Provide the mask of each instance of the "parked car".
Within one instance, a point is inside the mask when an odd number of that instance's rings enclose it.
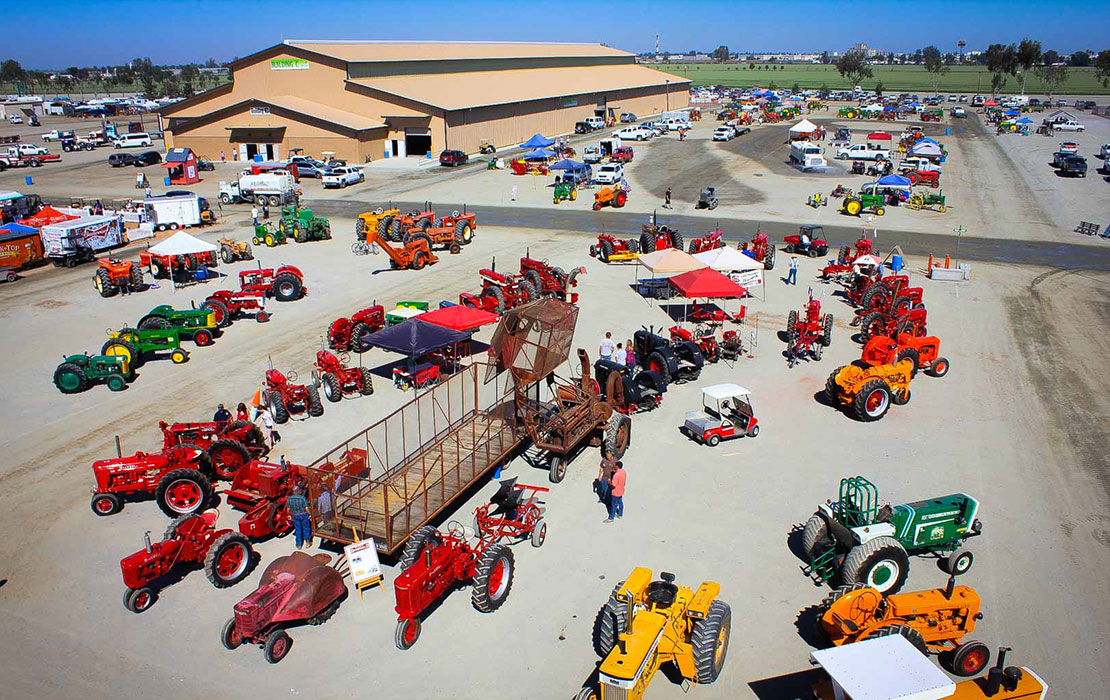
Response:
[[[729,141],[735,136],[735,132],[733,128],[728,126],[723,126],[718,128],[713,132],[712,139],[714,141]]]
[[[620,114],[620,123],[633,123],[637,120],[637,116],[633,113],[626,112]]]
[[[1069,175],[1079,177],[1085,177],[1087,173],[1087,162],[1085,157],[1072,154],[1072,155],[1064,155],[1058,167],[1058,174],[1063,175]]]
[[[590,116],[592,117],[587,117],[584,121],[593,129],[595,130],[604,128],[606,124],[604,119],[599,116]]]
[[[453,150],[449,149],[444,151],[440,154],[439,161],[441,166],[455,167],[466,164],[468,160],[467,154],[459,150]]]
[[[1080,110],[1085,109],[1090,109],[1094,108],[1097,104],[1093,101],[1087,100],[1076,100],[1075,107]]]
[[[23,124],[23,119],[20,115],[16,114],[10,114],[8,118],[9,123],[14,125],[19,124]]]
[[[1060,99],[1056,101],[1055,106],[1058,107],[1064,107],[1068,106],[1068,101],[1065,99]]]
[[[1062,131],[1081,132],[1085,130],[1085,126],[1072,120],[1058,120],[1052,124],[1052,128],[1058,131]]]
[[[580,121],[575,123],[574,128],[574,133],[579,134],[584,134],[589,133],[594,130],[589,124],[584,121]]]
[[[30,156],[49,155],[49,150],[45,147],[39,146],[36,144],[20,144],[16,147],[20,156]]]
[[[966,118],[966,112],[964,108],[960,106],[955,106],[957,107],[952,108],[951,115],[954,118]]]
[[[606,184],[610,185],[618,183],[624,178],[623,166],[617,164],[605,164],[598,169],[594,177],[594,181],[600,184]]]
[[[1101,158],[1106,159],[1110,158],[1110,142],[1101,146],[1099,154]]]
[[[964,95],[960,95],[958,101],[960,103],[966,103],[969,101],[968,97],[965,93]]]
[[[141,132],[125,134],[115,139],[113,143],[114,147],[118,149],[122,148],[139,147],[152,147],[153,143],[151,136],[147,133]]]
[[[140,153],[134,158],[132,165],[136,167],[143,167],[157,164],[162,162],[162,158],[159,152],[151,150]]]
[[[627,163],[632,161],[634,157],[634,148],[627,146],[623,146],[615,149],[610,157],[610,163]]]
[[[645,122],[639,126],[652,132],[653,137],[669,133],[671,127],[669,123],[660,120]]]
[[[623,140],[632,140],[641,141],[650,139],[655,135],[653,130],[639,126],[628,126],[613,132],[611,137]]]
[[[1066,141],[1061,143],[1058,150],[1065,155],[1078,154],[1078,143],[1070,141]]]
[[[327,188],[332,187],[344,187],[364,181],[365,177],[362,169],[352,166],[340,166],[331,169],[325,172],[321,179],[323,187]]]
[[[128,153],[113,153],[108,158],[108,163],[113,167],[122,167],[134,164],[137,158],[134,154]]]
[[[307,156],[294,156],[287,161],[285,165],[296,166],[296,172],[298,177],[321,178],[328,166],[324,163]]]

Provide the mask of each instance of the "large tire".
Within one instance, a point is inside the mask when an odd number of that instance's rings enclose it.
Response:
[[[407,541],[398,562],[399,569],[403,571],[415,563],[426,547],[431,546],[437,546],[441,541],[440,535],[433,525],[425,525],[418,529]]]
[[[695,681],[702,684],[714,683],[719,676],[726,658],[731,626],[731,610],[729,605],[720,600],[713,600],[705,618],[694,622],[691,634],[691,643],[697,676]]]
[[[798,312],[795,310],[791,310],[788,314],[788,318],[786,328],[788,343],[793,346],[797,337]]]
[[[629,447],[631,438],[631,420],[629,416],[614,412],[605,431],[604,446],[605,455],[611,459],[621,459]]]
[[[913,306],[913,301],[911,297],[907,295],[900,295],[893,301],[893,310],[895,314],[899,315],[906,311],[910,310]]]
[[[670,383],[673,379],[670,373],[669,366],[664,355],[657,350],[650,353],[647,359],[646,369],[656,372],[661,378],[665,386]]]
[[[94,278],[94,286],[103,298],[107,298],[113,296],[118,293],[119,289],[112,281],[109,272],[105,269],[101,268],[96,271]]]
[[[369,350],[372,346],[361,339],[362,337],[371,333],[371,327],[363,322],[359,322],[352,325],[350,332],[350,345],[351,349],[360,354]]]
[[[816,546],[819,541],[828,537],[829,533],[829,528],[826,520],[820,513],[815,513],[807,522],[804,528],[802,538],[802,550],[806,557],[810,560],[814,559]]]
[[[285,424],[289,419],[289,414],[283,398],[279,392],[275,391],[270,391],[265,394],[272,416],[274,423],[279,424]]]
[[[891,291],[885,284],[873,283],[864,293],[861,298],[861,306],[864,308],[875,308],[886,307],[889,303]]]
[[[860,321],[860,335],[864,342],[868,340],[874,335],[882,335],[886,328],[884,312],[878,311],[874,311],[863,316]]]
[[[246,537],[240,533],[235,531],[226,533],[215,540],[209,548],[204,563],[204,569],[207,577],[215,588],[225,588],[234,585],[249,575],[255,563],[254,551]]]
[[[514,557],[509,547],[503,544],[496,544],[489,547],[479,560],[473,581],[472,594],[472,605],[476,610],[486,613],[495,611],[504,603],[511,591],[515,569]]]
[[[949,369],[949,361],[943,357],[938,357],[933,362],[929,369],[925,371],[929,376],[936,377],[942,377],[946,375]]]
[[[886,536],[880,536],[851,549],[845,559],[841,569],[841,580],[843,584],[863,583],[883,594],[892,594],[898,592],[904,584],[908,574],[909,560],[907,552],[896,539]]]
[[[822,620],[832,606],[840,599],[848,594],[868,587],[864,584],[860,583],[842,585],[837,587],[827,595],[818,605],[814,615],[813,626],[817,639],[821,640],[824,645],[828,645],[830,640],[827,632],[822,624]]]
[[[230,650],[234,650],[243,644],[243,638],[235,624],[235,618],[231,617],[225,624],[221,632],[221,642],[225,649]]]
[[[965,640],[954,651],[942,653],[939,660],[942,666],[954,675],[962,677],[971,677],[977,675],[986,667],[990,660],[990,649],[982,642],[975,640]]]
[[[209,299],[201,304],[201,309],[207,309],[213,313],[215,321],[218,327],[223,328],[229,326],[232,322],[232,317],[227,305],[218,299]]]
[[[552,483],[560,483],[564,480],[567,470],[567,456],[553,453],[549,453],[548,460],[549,481]]]
[[[102,347],[101,354],[104,355],[125,357],[128,361],[129,367],[134,368],[141,364],[142,359],[140,354],[132,343],[122,339],[117,338],[108,340]]]
[[[918,371],[920,363],[920,354],[916,348],[906,347],[900,350],[896,356],[895,363],[901,362],[902,360],[909,359],[912,363],[911,378],[915,377]]]
[[[678,231],[670,231],[670,237],[671,247],[677,250],[682,251],[684,242],[683,237]]]
[[[826,396],[830,402],[836,405],[839,395],[839,386],[836,381],[837,376],[844,366],[839,367],[830,374],[826,380],[825,389]]]
[[[400,219],[391,221],[389,236],[389,240],[393,242],[402,242],[404,235],[402,221]]]
[[[499,287],[493,286],[487,286],[482,291],[481,295],[483,298],[487,297],[491,297],[496,301],[492,311],[497,314],[503,314],[505,310],[505,304],[504,293]]]
[[[369,368],[361,367],[359,369],[362,385],[359,392],[363,395],[370,395],[374,393],[373,380],[372,382],[373,376]]]
[[[419,232],[410,235],[406,233],[406,246],[409,242],[413,242],[423,240],[426,244],[429,251],[432,250],[432,239],[427,233]]]
[[[293,642],[289,634],[284,629],[279,629],[271,632],[266,641],[263,648],[263,654],[266,661],[271,664],[275,664],[279,662],[287,655],[291,648]]]
[[[655,252],[657,247],[655,237],[646,233],[642,233],[640,239],[640,249],[644,254],[648,253]]]
[[[608,264],[613,252],[613,247],[612,243],[606,240],[602,240],[598,248],[598,257],[601,262]]]
[[[853,400],[853,410],[858,420],[865,422],[873,422],[881,419],[889,409],[892,397],[892,393],[887,382],[881,379],[871,379],[861,388]]]
[[[767,252],[764,261],[764,266],[765,270],[771,270],[775,267],[776,251],[774,245],[769,244]]]
[[[53,379],[55,385],[62,394],[74,394],[85,390],[88,386],[88,381],[85,373],[83,369],[77,365],[70,363],[62,363],[56,368]]]
[[[292,232],[292,236],[297,243],[303,243],[308,241],[308,232],[306,227],[302,226],[300,222],[296,220],[294,220],[291,225]]]
[[[616,644],[619,634],[624,632],[625,617],[622,613],[622,604],[616,599],[616,594],[624,582],[622,581],[615,586],[606,604],[602,606],[595,618],[592,637],[594,649],[598,656],[603,659],[608,655]]]
[[[471,243],[473,240],[473,233],[469,221],[460,221],[455,223],[455,232],[456,240],[460,240],[465,245]]]
[[[275,299],[282,302],[293,301],[300,298],[303,292],[303,284],[300,278],[291,273],[287,272],[276,276],[273,281],[271,288]]]
[[[527,303],[538,300],[540,297],[540,293],[539,289],[526,279],[520,281],[519,285],[520,294],[522,301],[519,305],[527,304]]]
[[[129,279],[132,292],[143,286],[143,270],[136,264],[132,264],[129,274]]]
[[[422,251],[417,251],[413,256],[411,264],[411,269],[416,270],[421,270],[427,265],[429,258],[427,254]]]
[[[317,387],[311,384],[306,384],[306,392],[308,396],[307,403],[307,411],[309,416],[316,417],[323,415],[324,410]]]
[[[862,209],[862,202],[855,198],[847,198],[843,205],[843,211],[849,215],[854,216],[859,216]]]
[[[222,438],[212,443],[208,450],[208,454],[217,477],[226,480],[232,480],[241,468],[250,461],[250,454],[244,445],[233,439]]]
[[[901,625],[895,624],[881,627],[868,636],[868,638],[876,638],[894,636],[902,636],[924,655],[928,655],[928,648],[921,634],[915,629],[906,625]]]
[[[822,326],[821,346],[829,347],[831,344],[832,335],[834,320],[834,316],[830,313],[825,315]]]
[[[171,518],[201,512],[211,500],[213,492],[209,479],[199,470],[187,468],[173,469],[161,478],[155,491],[155,499],[162,512]]]
[[[385,216],[379,219],[377,230],[378,236],[389,241],[389,232],[392,220],[391,216]]]
[[[166,330],[170,329],[172,325],[170,321],[164,317],[153,315],[148,315],[141,318],[136,327],[140,330]]]
[[[238,442],[247,449],[248,453],[253,454],[257,454],[265,451],[266,446],[265,437],[261,429],[249,421],[243,420],[235,420],[230,423],[227,428],[227,432],[240,434],[241,429],[246,427],[247,431],[241,434]]]
[[[537,271],[532,269],[529,269],[524,272],[523,276],[532,286],[535,291],[542,291],[543,289],[542,279]]]
[[[335,403],[341,401],[343,397],[339,382],[336,376],[332,373],[328,372],[323,375],[322,380],[324,391],[324,396],[331,402]]]
[[[230,264],[234,262],[234,254],[230,245],[222,244],[220,248],[220,255],[221,261],[225,264]]]

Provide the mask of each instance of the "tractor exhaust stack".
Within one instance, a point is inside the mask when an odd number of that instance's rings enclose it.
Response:
[[[145,550],[148,554],[152,554],[152,545],[150,535],[150,531],[148,530],[144,533]]]
[[[945,590],[944,596],[946,600],[951,600],[953,595],[956,577],[955,573],[949,574],[949,576]]]
[[[1004,664],[1007,653],[1012,648],[1008,647],[1000,647],[996,664],[989,670],[984,693],[987,697],[992,697],[1001,691]]]
[[[115,437],[115,445],[117,453],[117,458],[122,458],[122,455],[120,439],[117,434]]]

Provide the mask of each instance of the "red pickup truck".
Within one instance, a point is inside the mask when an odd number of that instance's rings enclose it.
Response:
[[[610,157],[610,162],[617,163],[627,163],[632,161],[634,156],[634,152],[632,147],[617,147],[612,153]]]

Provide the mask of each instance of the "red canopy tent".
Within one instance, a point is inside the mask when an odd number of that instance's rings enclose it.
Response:
[[[459,305],[455,305],[442,308],[422,314],[418,318],[423,321],[458,331],[472,331],[482,326],[493,323],[498,323],[499,315],[480,309]]]
[[[879,131],[868,134],[867,139],[868,141],[875,140],[880,140],[891,141],[892,137],[890,133]]]
[[[687,298],[741,298],[747,296],[748,292],[746,288],[736,283],[721,273],[711,269],[705,268],[684,273],[670,278],[671,285],[683,296]]]
[[[995,107],[999,106],[999,103],[992,98],[992,99],[989,100],[985,102],[984,107]]]
[[[46,205],[36,214],[28,218],[16,221],[20,224],[37,228],[44,226],[72,220],[79,218],[75,216],[69,215],[58,211],[49,205]]]

